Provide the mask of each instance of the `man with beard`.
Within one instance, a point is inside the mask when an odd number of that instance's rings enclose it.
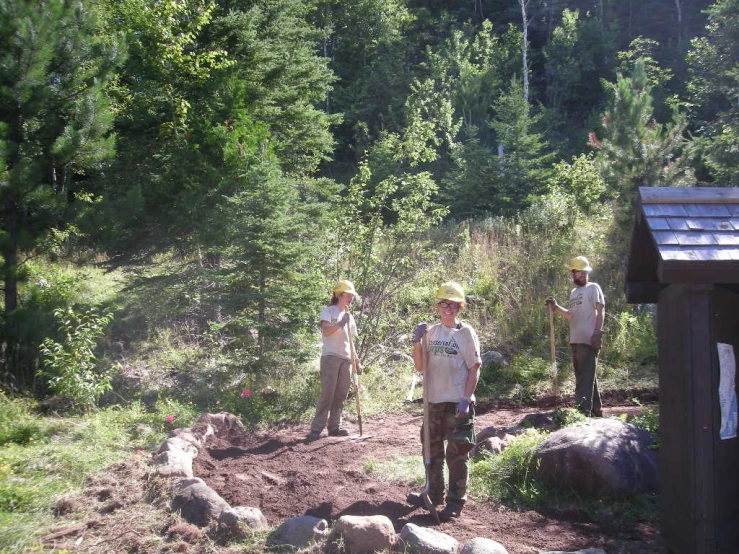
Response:
[[[589,273],[593,270],[585,257],[579,256],[572,259],[569,266],[575,286],[571,291],[568,309],[563,308],[551,297],[546,298],[546,305],[551,305],[553,310],[570,321],[570,340],[573,356],[573,364],[576,382],[575,397],[576,408],[588,417],[602,417],[602,407],[596,374],[597,356],[602,343],[605,300],[599,284],[589,281]]]

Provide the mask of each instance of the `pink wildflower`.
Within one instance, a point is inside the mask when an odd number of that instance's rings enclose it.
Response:
[[[250,389],[246,388],[244,389],[243,389],[240,395],[243,398],[248,398],[250,397],[252,393],[251,393]]]
[[[165,421],[166,423],[170,423],[174,422],[175,418],[175,416],[171,415],[165,417]]]

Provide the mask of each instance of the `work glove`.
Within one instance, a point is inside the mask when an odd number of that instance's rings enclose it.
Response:
[[[551,305],[553,309],[557,304],[556,300],[551,296],[548,296],[545,301],[545,302],[547,306]]]
[[[342,327],[346,326],[349,322],[350,318],[350,316],[348,312],[345,312],[344,316],[339,321],[339,325]]]
[[[422,322],[417,325],[413,338],[413,342],[416,343],[420,342],[423,335],[427,330],[427,323],[423,322]]]
[[[463,399],[457,403],[456,410],[456,418],[463,419],[469,417],[470,407],[470,400],[466,399]]]
[[[603,334],[602,330],[594,330],[590,340],[590,345],[594,348],[601,348],[602,344],[602,338]]]

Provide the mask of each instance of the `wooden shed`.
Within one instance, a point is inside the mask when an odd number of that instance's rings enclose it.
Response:
[[[739,188],[657,188],[641,187],[626,270],[626,296],[630,303],[656,303],[659,364],[660,430],[659,471],[660,524],[667,551],[672,554],[735,554],[739,552],[739,440],[736,436],[736,352],[739,347]]]

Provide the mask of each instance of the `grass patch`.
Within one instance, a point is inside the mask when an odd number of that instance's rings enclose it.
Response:
[[[53,521],[51,510],[54,502],[59,496],[80,490],[89,478],[99,474],[107,467],[132,455],[138,450],[151,450],[164,440],[168,430],[192,424],[196,414],[186,405],[164,401],[155,412],[146,412],[138,402],[127,408],[115,407],[91,413],[83,417],[58,418],[40,417],[32,412],[30,403],[21,399],[10,399],[2,394],[0,401],[0,436],[3,440],[0,446],[0,525],[3,529],[0,539],[0,552],[27,552],[35,536]]]
[[[380,481],[399,483],[406,483],[409,487],[422,486],[425,481],[425,469],[422,457],[420,456],[396,456],[389,460],[366,460],[363,465],[363,469],[367,474]]]

